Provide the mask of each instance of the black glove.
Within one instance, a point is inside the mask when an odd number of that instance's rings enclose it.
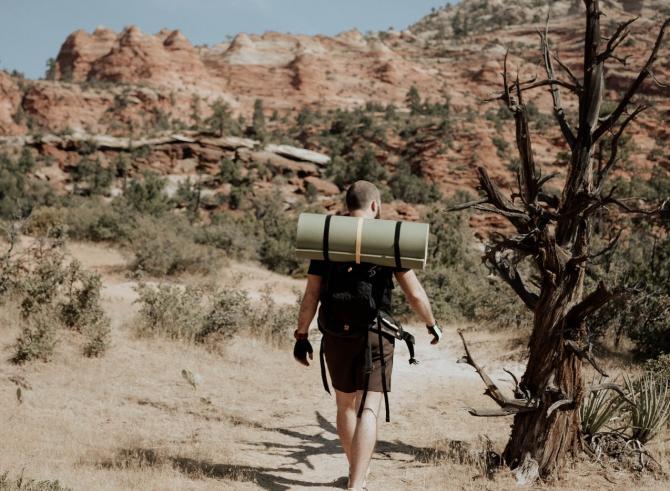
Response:
[[[426,327],[428,331],[433,337],[431,344],[435,345],[439,342],[442,336],[442,332],[440,328],[436,322],[433,326],[430,326],[426,325]]]
[[[311,344],[305,335],[300,335],[296,334],[295,337],[297,338],[294,346],[293,353],[295,359],[300,363],[306,366],[309,366],[309,362],[307,356],[309,353],[309,360],[313,359],[313,350]]]

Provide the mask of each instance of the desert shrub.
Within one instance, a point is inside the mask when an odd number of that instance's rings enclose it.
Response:
[[[603,389],[589,392],[580,407],[581,430],[583,435],[588,436],[594,435],[607,427],[608,424],[620,416],[620,412],[626,403],[625,399],[615,392],[611,390],[603,388]]]
[[[441,194],[435,184],[424,179],[420,176],[412,172],[411,168],[407,162],[402,161],[398,163],[395,171],[389,181],[390,190],[394,198],[411,203],[431,203],[440,199]]]
[[[35,235],[47,236],[51,235],[53,231],[63,230],[66,225],[66,214],[64,209],[60,207],[43,206],[33,210],[23,227],[23,232],[28,234]]]
[[[279,345],[284,344],[291,339],[290,335],[297,323],[300,299],[298,295],[295,304],[285,305],[277,304],[272,295],[271,289],[267,288],[262,291],[262,293],[259,304],[252,313],[250,322],[252,331],[252,334],[261,338]]]
[[[49,360],[57,341],[56,331],[61,328],[73,330],[83,335],[85,343],[83,351],[86,356],[99,356],[108,348],[110,322],[100,305],[102,284],[98,275],[85,271],[77,261],[71,260],[64,253],[62,240],[40,237],[33,246],[16,256],[7,253],[3,261],[1,279],[10,271],[14,276],[11,283],[3,282],[2,300],[10,299],[17,304],[21,315],[22,330],[15,346],[13,361],[18,363],[35,359]]]
[[[670,382],[670,354],[664,354],[654,359],[648,360],[645,364],[645,369],[646,371],[654,374],[662,379]]]
[[[198,288],[163,284],[155,286],[140,283],[136,289],[138,296],[136,303],[140,305],[135,326],[140,335],[159,335],[174,339],[182,339],[194,342],[200,332],[204,318],[203,296],[204,292]]]
[[[630,294],[611,302],[588,320],[588,327],[592,337],[598,340],[613,331],[616,344],[625,335],[633,341],[637,355],[644,359],[657,357],[664,353],[670,353],[670,318],[667,314],[670,310],[670,237],[659,239],[653,237],[645,224],[629,223],[623,225],[631,232],[625,240],[621,240],[617,249],[601,258],[600,262],[589,271],[594,281],[604,277],[610,282],[624,287]],[[598,225],[604,228],[607,223]]]
[[[58,480],[37,480],[25,478],[22,471],[20,476],[15,479],[9,477],[9,473],[7,472],[0,474],[0,490],[5,491],[69,491],[70,488],[67,488],[61,485]]]
[[[218,338],[230,338],[236,334],[242,328],[250,310],[250,306],[248,296],[246,292],[240,290],[224,288],[214,293],[209,300],[209,306],[200,329],[197,336],[197,341],[203,341],[209,336],[215,335]]]
[[[73,169],[72,177],[75,193],[87,195],[99,195],[108,194],[116,174],[116,170],[113,164],[103,166],[99,159],[92,160],[84,156]]]
[[[345,157],[337,156],[333,159],[327,171],[329,176],[337,186],[341,189],[358,180],[367,180],[378,184],[385,180],[388,176],[386,169],[378,160],[372,147],[368,146],[353,154]]]
[[[627,397],[634,403],[628,407],[630,414],[630,426],[632,438],[644,444],[654,438],[666,425],[670,419],[670,399],[668,395],[668,381],[661,378],[652,373],[647,373],[640,378],[634,381],[626,376],[625,381]]]
[[[86,344],[83,349],[85,356],[99,356],[106,350],[109,342],[110,328],[110,321],[100,306],[102,283],[99,275],[84,270],[78,261],[74,260],[67,265],[63,285],[63,297],[58,306],[61,322],[67,327],[78,331],[86,337]]]
[[[76,200],[64,210],[68,237],[78,240],[103,241],[120,241],[127,238],[132,222],[132,218],[125,208],[121,206],[112,206],[95,197],[92,198]]]
[[[430,224],[428,262],[425,271],[417,271],[417,275],[428,294],[435,316],[442,322],[475,321],[482,323],[491,328],[510,327],[526,327],[530,325],[531,319],[529,312],[507,285],[488,270],[482,262],[482,252],[468,224],[466,215],[461,213],[449,213],[445,211],[453,202],[460,203],[470,200],[469,196],[457,196],[448,202],[442,201],[430,207],[422,219]],[[400,295],[394,295],[394,311],[401,315],[409,315],[409,307]]]
[[[44,361],[49,361],[53,355],[55,347],[57,343],[57,332],[58,320],[53,311],[49,306],[44,306],[38,310],[32,312],[31,316],[23,320],[23,326],[15,346],[15,352],[11,361],[18,364],[38,359]]]
[[[32,174],[36,166],[34,158],[30,149],[24,148],[19,158],[14,158],[6,153],[0,153],[0,217],[12,219],[27,217],[35,206],[52,204],[57,200],[53,191],[46,183],[34,178]]]
[[[255,216],[260,226],[260,237],[259,258],[262,264],[274,271],[285,274],[291,274],[297,272],[304,264],[296,259],[294,249],[297,218],[290,215],[285,209],[280,195],[274,194],[260,197],[254,202]]]
[[[198,343],[215,342],[229,339],[242,332],[243,328],[249,327],[248,333],[265,341],[280,345],[290,339],[290,334],[297,322],[298,303],[289,305],[279,304],[274,300],[270,289],[264,289],[259,303],[252,303],[245,291],[230,287],[218,289],[163,284],[155,285],[140,283],[136,289],[138,296],[136,302],[139,306],[134,325],[137,333],[142,336],[158,335],[172,339]]]
[[[65,260],[65,254],[62,248],[62,243],[53,241],[41,240],[30,250],[30,258],[35,262],[34,266],[24,268],[24,272],[19,284],[19,293],[21,297],[20,305],[22,314],[26,318],[44,308],[57,302],[61,286],[65,279],[66,274],[63,264]]]
[[[238,216],[227,213],[217,213],[212,216],[211,224],[196,229],[195,236],[195,241],[200,244],[211,246],[224,251],[228,257],[240,259],[257,259],[259,248],[257,239],[260,227],[253,214],[248,213]]]
[[[193,232],[190,225],[179,217],[168,216],[158,219],[147,217],[139,217],[136,221],[136,225],[130,233],[128,244],[134,255],[132,269],[159,276],[173,275],[185,272],[198,273],[208,273],[216,266],[218,258],[217,250],[193,242]]]
[[[133,179],[128,185],[120,201],[130,209],[141,214],[148,214],[156,216],[161,215],[171,209],[172,205],[169,198],[165,192],[166,180],[154,173],[150,172],[146,172],[142,179]]]

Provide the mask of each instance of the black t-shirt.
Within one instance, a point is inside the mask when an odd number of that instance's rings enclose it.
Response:
[[[391,301],[392,290],[394,289],[393,274],[397,272],[406,272],[410,270],[406,268],[399,268],[374,265],[369,265],[371,269],[376,269],[374,276],[382,287],[383,291],[381,298],[379,309],[390,314],[392,299]],[[319,276],[323,278],[327,276],[329,272],[330,266],[326,261],[320,260],[311,260],[308,270],[308,274]],[[326,282],[322,282],[321,289],[322,295],[326,287]]]

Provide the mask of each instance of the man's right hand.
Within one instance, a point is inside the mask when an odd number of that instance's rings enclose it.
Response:
[[[293,354],[295,359],[300,363],[309,367],[308,354],[311,361],[313,358],[313,350],[311,344],[308,339],[297,339],[294,346]]]

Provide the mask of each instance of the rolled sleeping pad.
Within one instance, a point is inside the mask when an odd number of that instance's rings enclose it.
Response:
[[[297,258],[346,262],[369,263],[384,266],[412,269],[424,269],[427,259],[429,224],[423,223],[361,218],[356,217],[302,213],[298,219],[296,252]]]

